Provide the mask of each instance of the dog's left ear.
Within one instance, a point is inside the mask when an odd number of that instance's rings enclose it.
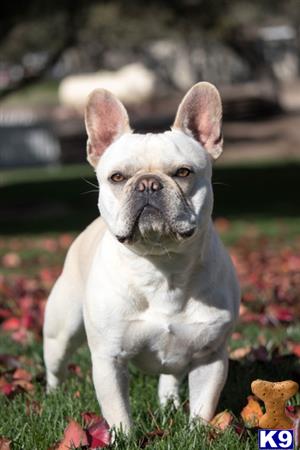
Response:
[[[95,167],[104,151],[116,140],[121,137],[125,132],[131,132],[127,111],[121,102],[111,93],[104,89],[97,89],[92,91],[88,98],[85,113],[85,123],[88,136],[87,149],[87,158],[91,165]]]
[[[186,134],[195,138],[207,151],[211,155],[213,159],[217,159],[222,152],[223,147],[222,130],[221,132],[222,122],[222,105],[220,95],[216,87],[208,82],[199,82],[192,87],[185,96],[179,106],[173,127],[173,129],[179,129]]]

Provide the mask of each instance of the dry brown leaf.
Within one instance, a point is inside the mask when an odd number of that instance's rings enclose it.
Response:
[[[260,405],[258,401],[254,396],[251,395],[247,397],[248,404],[243,408],[241,412],[241,416],[247,428],[251,428],[258,427],[260,417],[264,416],[263,415],[263,412]]]
[[[10,440],[6,438],[0,437],[0,450],[11,450],[11,445],[10,447],[11,442]]]

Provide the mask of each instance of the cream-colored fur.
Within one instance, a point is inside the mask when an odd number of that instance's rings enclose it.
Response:
[[[47,304],[44,331],[44,352],[49,390],[54,389],[63,378],[68,358],[84,339],[86,334],[92,358],[94,384],[102,412],[110,426],[121,427],[126,431],[130,430],[131,420],[129,402],[127,365],[130,360],[143,370],[160,375],[158,393],[162,406],[171,398],[175,404],[179,404],[178,387],[181,380],[187,373],[189,381],[191,419],[199,418],[206,421],[211,419],[226,379],[228,360],[226,345],[238,314],[239,288],[231,260],[215,232],[211,219],[212,203],[211,172],[212,160],[209,151],[215,152],[219,141],[211,136],[210,115],[205,121],[204,131],[210,133],[210,147],[192,137],[183,127],[159,134],[137,135],[126,131],[115,138],[105,150],[97,151],[94,138],[95,124],[89,133],[91,153],[100,187],[99,196],[99,208],[103,218],[95,220],[74,242],[69,250],[63,270],[52,291]],[[141,191],[150,176],[159,181],[162,187],[145,193]],[[176,168],[189,166],[193,170],[184,180],[176,176]],[[109,98],[113,105],[111,111],[120,121],[123,113],[118,103]],[[112,183],[111,174],[123,172],[126,179],[121,183]],[[150,201],[157,206],[149,213],[146,207]],[[184,116],[180,122],[187,124]]]

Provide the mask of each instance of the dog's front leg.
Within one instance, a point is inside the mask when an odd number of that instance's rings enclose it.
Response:
[[[110,427],[114,427],[128,433],[131,426],[130,408],[129,401],[127,364],[119,360],[119,357],[102,356],[95,352],[91,349],[92,353],[93,373],[93,379],[97,397],[104,417],[107,421]]]
[[[179,392],[179,386],[182,376],[167,374],[161,374],[159,378],[158,391],[159,400],[161,407],[165,407],[169,401],[173,401],[175,407],[178,408],[180,403]]]
[[[226,380],[228,369],[228,357],[226,347],[222,347],[219,351],[213,354],[208,361],[200,361],[198,365],[194,366],[189,374],[189,386],[190,408],[190,419],[192,420],[198,418],[203,420],[206,422],[210,421],[214,415],[220,395]]]

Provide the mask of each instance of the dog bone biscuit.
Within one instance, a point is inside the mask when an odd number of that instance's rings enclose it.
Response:
[[[279,382],[271,382],[259,379],[252,382],[251,387],[253,393],[264,402],[266,411],[264,415],[259,420],[259,427],[267,429],[288,429],[293,428],[293,422],[285,413],[285,406],[287,400],[297,393],[299,386],[296,382],[290,380]]]

